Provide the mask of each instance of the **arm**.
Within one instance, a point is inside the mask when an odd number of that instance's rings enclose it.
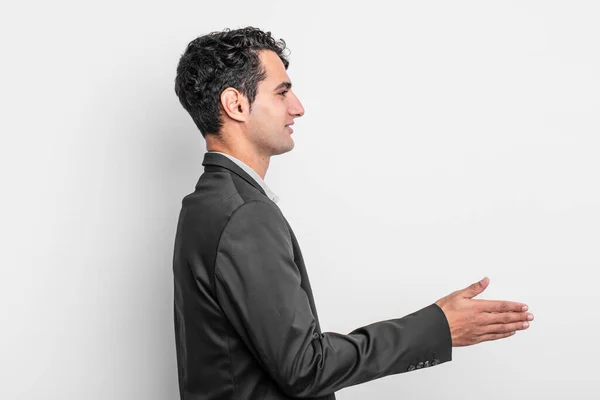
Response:
[[[435,303],[402,318],[377,322],[357,329],[347,335],[330,332],[320,334],[316,332],[316,321],[311,311],[307,295],[300,285],[300,273],[294,261],[291,238],[281,212],[272,204],[260,201],[252,201],[242,205],[234,212],[223,231],[217,253],[215,272],[215,289],[219,303],[235,329],[255,357],[284,392],[295,397],[312,397],[325,395],[346,387],[389,375],[414,369],[416,364],[427,361],[433,365],[451,360],[451,339],[449,326],[442,310]]]

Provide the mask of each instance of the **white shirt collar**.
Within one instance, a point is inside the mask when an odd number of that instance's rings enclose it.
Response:
[[[231,160],[239,166],[255,180],[263,189],[269,198],[275,203],[279,202],[279,197],[273,192],[269,188],[265,182],[252,168],[242,161],[235,157],[225,153],[214,151],[209,151],[209,153],[214,153],[221,154],[225,156]]]

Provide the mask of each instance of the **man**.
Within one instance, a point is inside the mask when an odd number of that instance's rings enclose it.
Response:
[[[269,33],[249,28],[216,32],[197,38],[189,44],[178,65],[175,89],[182,105],[190,114],[206,141],[205,168],[193,192],[183,199],[174,248],[175,326],[180,392],[182,399],[275,399],[308,398],[335,399],[334,391],[389,375],[436,365],[452,360],[452,348],[506,337],[521,329],[528,316],[521,303],[472,299],[487,287],[487,279],[455,292],[422,309],[404,317],[378,322],[357,329],[347,335],[321,330],[305,265],[294,232],[276,204],[277,200],[264,181],[271,157],[291,151],[294,146],[291,124],[304,114],[304,108],[292,90],[283,40],[276,42]]]

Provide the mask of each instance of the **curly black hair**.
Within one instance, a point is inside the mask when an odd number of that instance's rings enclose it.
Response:
[[[259,51],[264,50],[272,50],[280,57],[287,71],[289,63],[287,56],[283,54],[287,46],[283,39],[276,41],[270,33],[250,26],[234,30],[227,28],[220,32],[213,32],[199,37],[190,42],[179,61],[175,83],[175,91],[183,107],[191,116],[204,138],[208,134],[219,136],[222,125],[220,97],[223,90],[229,87],[235,88],[248,98],[251,109],[257,93],[258,84],[266,78],[266,72],[259,59]]]

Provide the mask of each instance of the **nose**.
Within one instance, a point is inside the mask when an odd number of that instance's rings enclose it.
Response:
[[[299,117],[303,116],[305,112],[304,108],[301,103],[297,96],[294,93],[294,101],[291,102],[289,111],[291,115],[294,115],[295,117]]]

